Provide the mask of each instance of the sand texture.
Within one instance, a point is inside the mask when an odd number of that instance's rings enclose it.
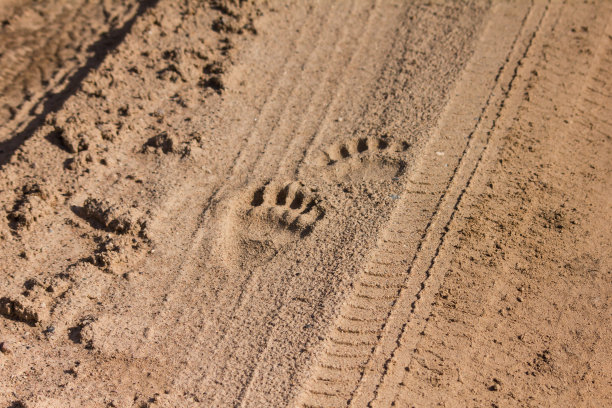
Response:
[[[392,407],[612,407],[612,2],[603,1],[442,1],[358,0],[354,1],[122,0],[0,0],[0,407],[238,407],[367,408]]]

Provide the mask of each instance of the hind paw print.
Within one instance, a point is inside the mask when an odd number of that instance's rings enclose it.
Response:
[[[360,137],[347,140],[333,145],[322,152],[318,161],[319,168],[324,166],[325,170],[323,175],[328,181],[351,180],[355,182],[367,181],[376,183],[394,178],[402,174],[406,166],[403,160],[399,146],[392,147],[390,140],[384,138]],[[319,170],[313,169],[317,173]]]
[[[327,164],[331,165],[349,158],[362,156],[368,153],[374,153],[385,150],[389,147],[389,143],[383,139],[378,139],[367,137],[362,137],[360,138],[352,139],[345,142],[333,145],[324,152],[327,159]]]
[[[325,216],[325,210],[322,208],[321,201],[314,191],[306,187],[301,182],[292,182],[279,187],[268,184],[261,187],[254,192],[251,200],[249,212],[255,214],[259,214],[266,217],[269,221],[276,222],[280,225],[287,228],[292,231],[298,232],[303,236],[308,235],[312,230],[317,222]]]

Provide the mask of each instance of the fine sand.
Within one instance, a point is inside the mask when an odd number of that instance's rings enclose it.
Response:
[[[354,1],[122,0],[0,0],[0,408],[9,407],[484,407],[612,407],[612,2],[527,2],[358,0]]]

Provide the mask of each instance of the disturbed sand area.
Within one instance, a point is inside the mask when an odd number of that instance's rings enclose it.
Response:
[[[611,216],[612,212],[612,5],[606,2],[405,2],[401,1],[281,2],[88,0],[47,2],[0,0],[0,344],[0,406],[27,407],[218,407],[605,406],[612,404]]]

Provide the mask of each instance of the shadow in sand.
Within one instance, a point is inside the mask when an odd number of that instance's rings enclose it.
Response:
[[[89,51],[94,53],[67,81],[66,85],[61,91],[54,93],[50,92],[42,98],[40,103],[36,105],[30,110],[30,114],[34,116],[25,129],[4,142],[0,142],[0,167],[7,163],[15,152],[44,122],[48,115],[60,110],[69,97],[75,93],[89,73],[99,67],[109,53],[116,49],[122,42],[138,18],[149,9],[157,4],[159,0],[142,0],[134,16],[120,27],[111,30],[101,35],[101,38],[89,47]],[[42,112],[37,115],[33,113],[40,109],[42,103]]]

